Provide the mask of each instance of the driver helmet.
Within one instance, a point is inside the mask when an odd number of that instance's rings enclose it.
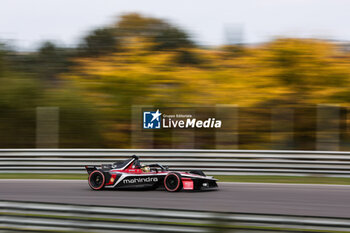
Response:
[[[148,166],[142,166],[141,169],[143,172],[150,172],[150,167]]]

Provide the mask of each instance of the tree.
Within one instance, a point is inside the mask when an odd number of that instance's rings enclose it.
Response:
[[[330,86],[333,91],[339,91],[338,87],[342,86],[349,81],[349,73],[348,62],[344,61],[340,62],[339,56],[341,56],[341,52],[335,48],[332,44],[317,40],[297,39],[290,38],[288,39],[279,39],[272,42],[266,46],[269,52],[262,60],[266,66],[264,69],[269,70],[269,75],[277,81],[277,85],[286,88],[290,103],[298,104],[303,103],[311,103],[316,101],[320,95],[330,94]]]
[[[154,37],[155,47],[154,45],[154,50],[170,50],[174,49],[183,48],[193,47],[194,43],[190,40],[188,35],[185,32],[178,28],[171,26],[168,27],[163,29],[159,31],[159,33]]]
[[[127,37],[133,37],[137,36],[144,37],[153,37],[159,34],[160,29],[161,30],[169,27],[169,24],[165,21],[164,20],[151,17],[142,16],[142,15],[135,13],[128,13],[130,14],[125,14],[121,16],[118,22],[116,23],[115,28],[117,30],[118,36]]]
[[[115,30],[112,28],[99,28],[93,31],[85,37],[79,47],[80,55],[85,56],[100,56],[115,52],[119,50],[119,43],[117,38],[115,34]]]
[[[117,35],[123,38],[136,37],[140,37],[145,38],[153,42],[152,50],[172,50],[182,48],[194,47],[194,43],[190,40],[188,35],[181,29],[171,24],[164,20],[156,18],[143,16],[135,13],[121,15],[120,19],[116,25],[115,28]]]
[[[41,79],[46,80],[49,82],[58,81],[58,74],[68,71],[68,68],[71,64],[70,60],[71,54],[71,50],[59,47],[57,47],[54,43],[50,42],[44,42],[38,50],[35,59],[34,57],[36,63],[35,70],[38,75]]]
[[[67,72],[72,64],[71,60],[74,56],[76,50],[72,48],[67,48],[59,47],[51,42],[47,41],[42,43],[38,50],[34,52],[21,53],[13,52],[10,58],[10,63],[11,67],[15,67],[14,71],[24,73],[28,76],[35,77],[47,83],[46,84],[58,81],[59,79],[59,74]]]
[[[13,53],[13,52],[8,45],[4,44],[0,42],[0,77],[3,76],[5,72],[9,70],[11,65],[10,62],[11,59],[10,59]]]

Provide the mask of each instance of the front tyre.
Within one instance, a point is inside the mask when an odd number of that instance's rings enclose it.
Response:
[[[88,179],[89,183],[89,186],[94,190],[100,190],[104,187],[105,183],[105,176],[102,171],[96,170],[91,173],[90,174]]]
[[[182,190],[183,186],[181,178],[181,175],[177,173],[169,173],[164,179],[164,185],[165,189],[169,192],[177,192],[181,190]]]

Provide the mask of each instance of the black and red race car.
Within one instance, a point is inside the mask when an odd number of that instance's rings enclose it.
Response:
[[[218,187],[215,178],[206,175],[201,171],[197,170],[188,172],[181,172],[169,171],[167,166],[163,166],[158,164],[141,165],[139,159],[135,154],[131,158],[124,161],[118,161],[112,164],[103,164],[99,167],[89,165],[85,167],[89,175],[88,180],[90,187],[94,190],[100,190],[105,188],[114,189],[146,187],[155,189],[163,187],[170,192],[175,192],[183,190],[202,190],[215,189]]]

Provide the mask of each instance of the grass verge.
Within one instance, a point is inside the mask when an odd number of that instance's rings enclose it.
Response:
[[[350,185],[350,178],[336,177],[328,177],[308,176],[304,176],[306,177],[300,176],[261,176],[251,175],[253,176],[245,175],[247,176],[239,175],[234,175],[228,176],[222,175],[224,176],[215,176],[219,181],[224,182],[243,182],[266,183],[279,183],[302,184],[331,184],[346,185]]]
[[[52,174],[32,173],[0,173],[0,179],[61,179],[74,180],[78,180],[87,179],[89,175],[85,174]]]
[[[218,175],[214,177],[216,178],[221,182],[243,182],[266,183],[279,183],[302,184],[331,184],[346,185],[350,185],[350,178],[334,177],[326,177],[308,176],[304,177],[298,176],[262,176],[250,175],[252,176],[244,175]],[[78,180],[83,180],[87,179],[87,174],[55,174],[19,173],[0,173],[0,179],[55,179]]]

